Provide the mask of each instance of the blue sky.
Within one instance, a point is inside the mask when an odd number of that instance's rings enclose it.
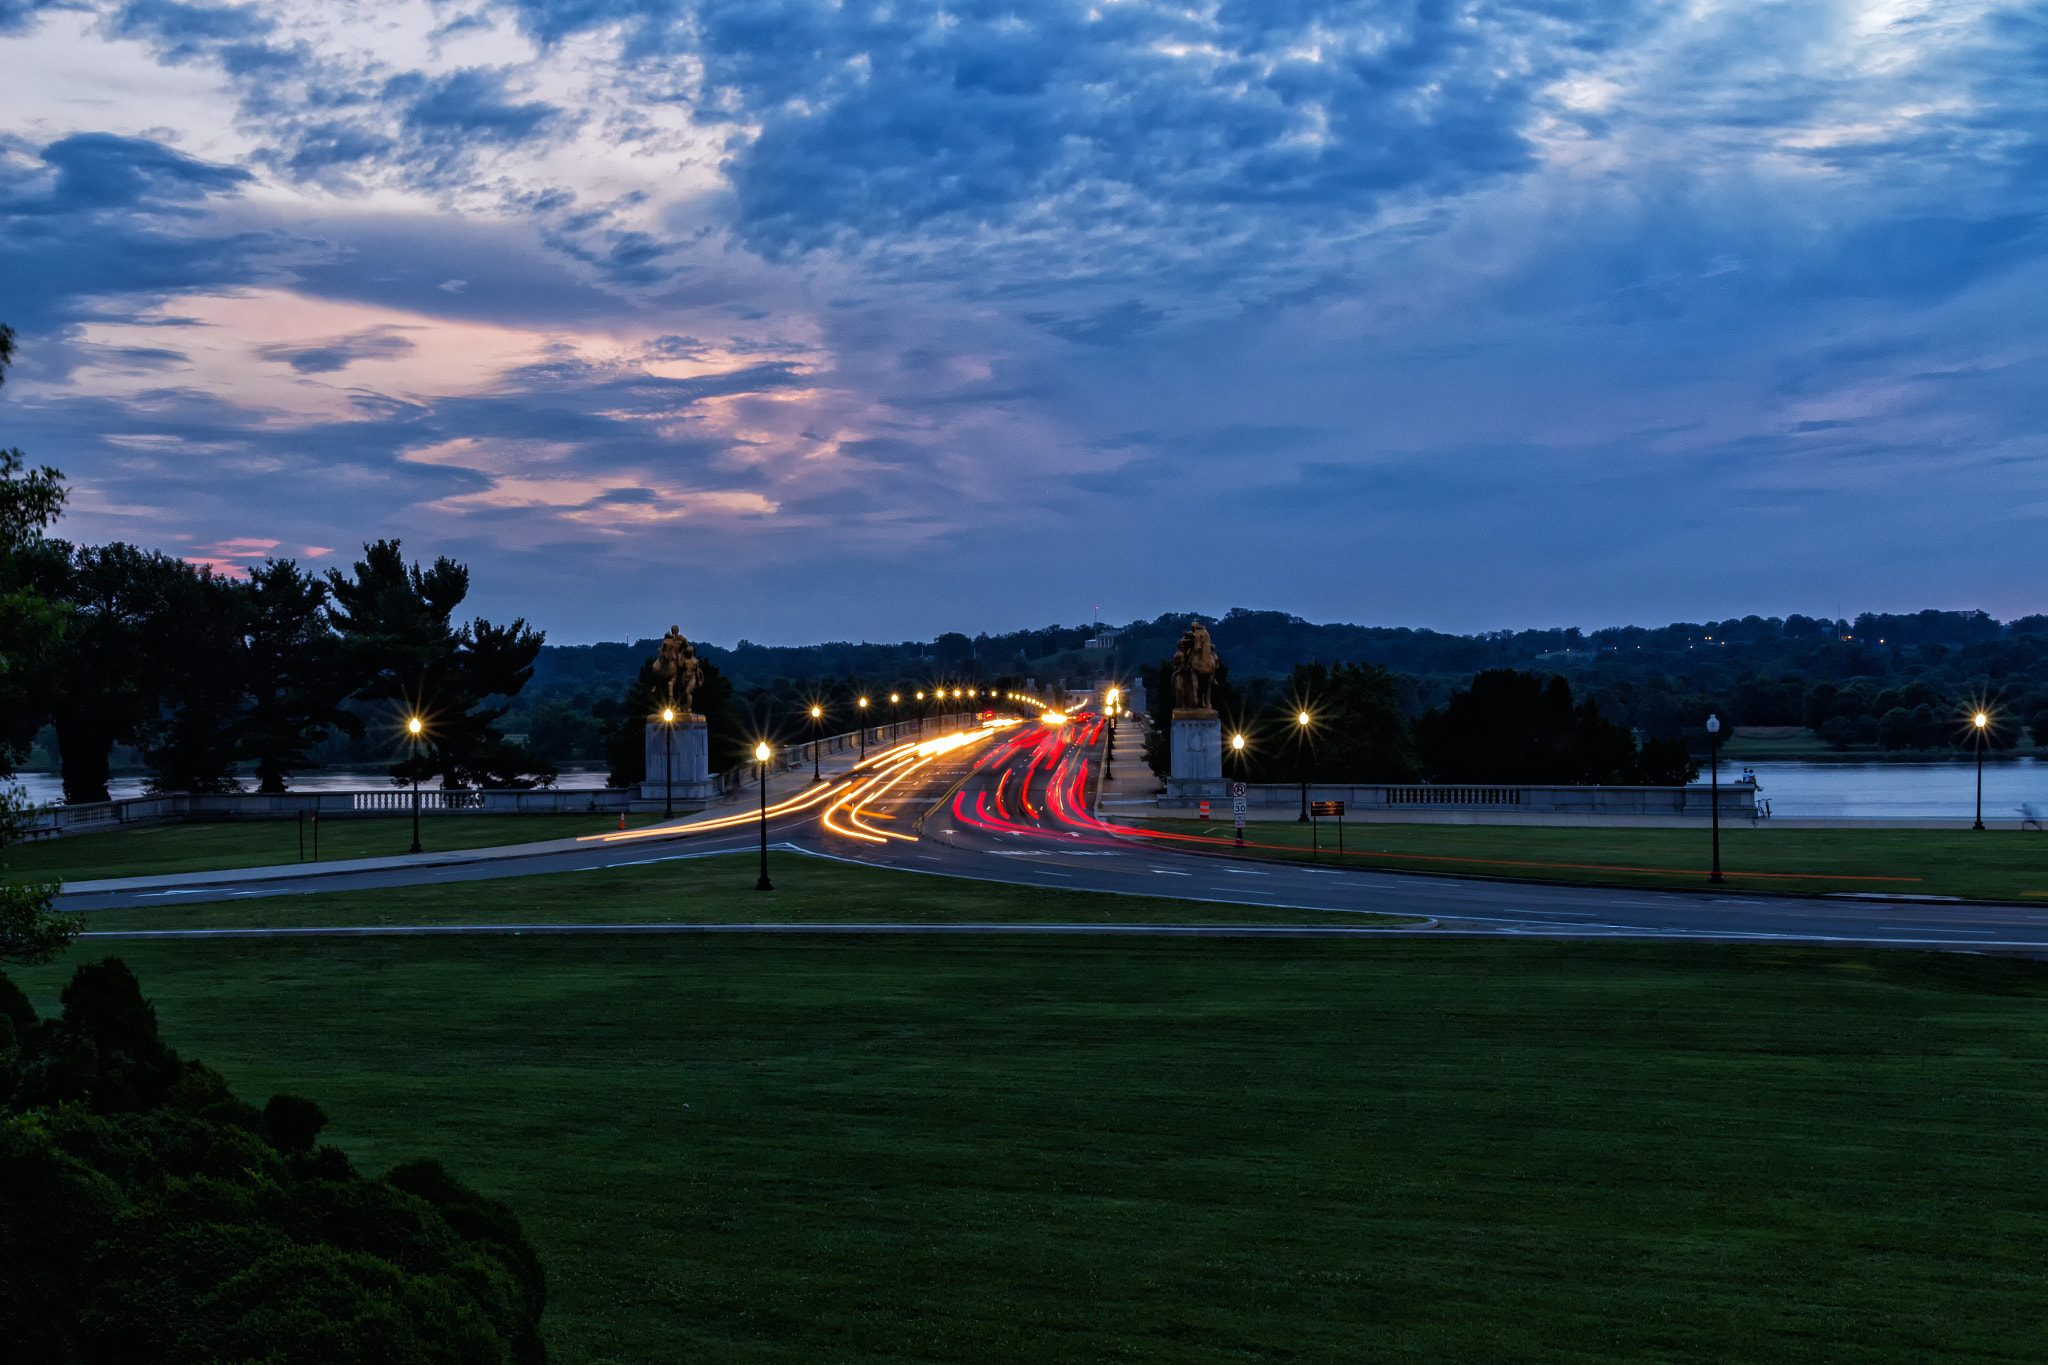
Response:
[[[2048,25],[2038,4],[1748,3],[864,4],[799,0],[0,4],[0,317],[21,332],[22,360],[0,398],[0,437],[73,478],[72,538],[128,540],[232,567],[272,554],[332,565],[379,535],[472,564],[480,610],[529,617],[561,642],[651,635],[673,621],[714,641],[884,638],[1241,605],[1325,618],[1458,629],[1980,606],[2006,617],[2047,609],[2048,437],[2044,438]]]

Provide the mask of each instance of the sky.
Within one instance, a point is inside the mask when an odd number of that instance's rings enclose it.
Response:
[[[0,395],[0,439],[70,477],[69,539],[130,541],[237,573],[269,556],[332,568],[380,536],[470,564],[476,610],[536,623],[557,643],[650,637],[671,624],[716,643],[905,638],[1238,606],[1453,631],[1978,606],[2005,618],[2046,610],[2048,14],[2039,4],[1746,2],[917,3],[912,0],[353,0],[349,3],[0,3],[0,318],[19,332],[18,362]]]

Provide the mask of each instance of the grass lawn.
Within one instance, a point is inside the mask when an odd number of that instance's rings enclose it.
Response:
[[[772,893],[754,891],[760,865],[755,854],[723,854],[670,862],[671,853],[687,853],[687,844],[645,850],[657,862],[602,870],[353,892],[332,892],[80,912],[88,930],[155,929],[189,927],[286,927],[473,923],[486,924],[694,923],[907,921],[916,922],[1243,923],[1390,925],[1421,922],[1413,917],[1217,904],[924,876],[779,852],[770,854]]]
[[[1988,899],[2048,898],[2048,833],[2004,830],[1808,830],[1724,828],[1721,835],[1723,873],[1742,891],[1787,893],[1882,892]],[[1703,884],[1709,864],[1709,834],[1703,830],[1685,830],[1382,824],[1345,821],[1345,865],[1567,882],[1682,887]],[[1229,822],[1145,821],[1142,828],[1218,841],[1216,845],[1189,843],[1182,846],[1301,861],[1310,857],[1311,828],[1291,822],[1253,823],[1246,829],[1247,849],[1235,850]],[[1334,821],[1322,823],[1323,862],[1336,863]]]
[[[300,824],[294,820],[151,825],[12,845],[4,854],[10,877],[80,880],[270,865],[300,861]],[[421,821],[422,846],[431,852],[532,842],[617,830],[618,815],[535,815],[427,815]],[[329,819],[319,825],[319,853],[322,861],[403,854],[411,847],[412,823],[409,816]],[[659,815],[628,815],[629,829],[660,822]],[[310,823],[304,828],[306,859],[313,855],[313,833]]]
[[[335,1119],[327,1136],[371,1171],[425,1153],[517,1208],[550,1269],[550,1343],[564,1365],[605,1361],[1820,1361],[2037,1360],[2047,1353],[2048,967],[1999,959],[1735,946],[1374,941],[793,940],[707,939],[294,940],[123,944],[175,1045],[217,1066],[256,1103],[278,1089],[315,1096]],[[46,1010],[70,965],[17,973]]]

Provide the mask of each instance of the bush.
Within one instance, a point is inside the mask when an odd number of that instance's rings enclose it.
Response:
[[[261,1361],[278,1365],[430,1365],[544,1365],[545,1273],[510,1209],[467,1189],[432,1161],[402,1165],[380,1180],[360,1177],[338,1149],[312,1146],[326,1118],[311,1100],[277,1095],[261,1112],[235,1098],[217,1072],[179,1058],[158,1038],[154,1013],[125,965],[113,959],[80,968],[63,994],[64,1015],[44,1023],[1,975],[0,1012],[22,1037],[17,1059],[0,1067],[11,1111],[0,1119],[0,1335],[13,1359],[60,1363]]]

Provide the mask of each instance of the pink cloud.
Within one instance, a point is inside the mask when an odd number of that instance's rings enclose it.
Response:
[[[303,550],[306,557],[316,559],[334,552],[334,547],[309,546]]]
[[[234,580],[246,580],[249,576],[248,568],[232,561],[205,557],[185,557],[183,562],[193,566],[208,569],[217,576]]]

